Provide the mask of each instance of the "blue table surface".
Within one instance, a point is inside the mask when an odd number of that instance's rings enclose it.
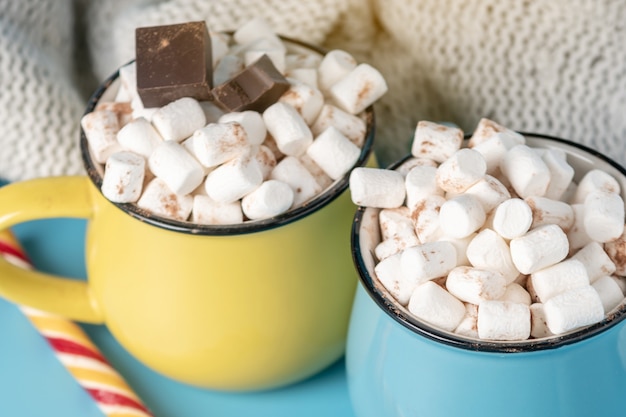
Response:
[[[320,373],[302,382],[283,388],[269,391],[249,393],[228,393],[199,389],[175,382],[148,369],[128,354],[113,338],[104,326],[82,325],[86,332],[103,353],[157,417],[211,416],[216,417],[239,416],[296,416],[353,417],[346,384],[345,368],[343,358]],[[58,361],[47,343],[37,332],[17,307],[0,297],[0,416],[40,417],[102,417],[101,413],[88,395]],[[17,226],[13,229],[38,270],[83,279],[85,275],[83,241],[86,221],[73,219],[49,219],[29,222]]]

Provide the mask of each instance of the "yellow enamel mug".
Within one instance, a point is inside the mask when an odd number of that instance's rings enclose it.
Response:
[[[84,135],[79,140],[88,176],[46,178],[15,183],[0,188],[0,230],[34,219],[66,217],[88,219],[85,246],[87,281],[77,280],[22,270],[0,259],[0,295],[12,301],[84,322],[105,324],[124,348],[147,366],[178,381],[206,388],[225,390],[252,390],[272,388],[301,380],[330,365],[343,354],[350,312],[357,280],[350,249],[350,231],[355,208],[347,191],[348,175],[332,184],[323,194],[301,207],[272,219],[229,226],[200,226],[151,216],[132,204],[114,204],[101,195],[102,168],[92,161]],[[368,129],[358,165],[364,165],[368,159],[374,138],[374,116],[371,107],[366,113]],[[91,111],[116,78],[116,73],[94,94],[87,111]]]

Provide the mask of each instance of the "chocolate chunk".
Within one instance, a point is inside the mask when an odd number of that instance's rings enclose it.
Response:
[[[275,67],[270,59],[267,55],[263,55],[257,61],[250,65],[226,82],[214,88],[212,92],[215,102],[227,111],[234,112],[249,110],[253,110],[258,112],[262,112],[268,107],[276,102],[285,91],[289,88],[290,84]]]
[[[170,25],[136,28],[136,50],[137,90],[145,107],[160,107],[180,98],[185,97],[190,97],[200,100],[207,100],[211,99],[212,77],[212,66],[211,43],[208,30],[204,21]]]

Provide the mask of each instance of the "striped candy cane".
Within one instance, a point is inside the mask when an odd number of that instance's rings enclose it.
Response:
[[[76,380],[88,393],[105,416],[110,417],[152,417],[151,413],[136,394],[132,390],[121,376],[108,362],[98,349],[79,326],[72,321],[28,307],[20,306],[21,310],[39,332],[49,343],[58,359]],[[9,230],[0,231],[0,254],[8,261],[25,268],[32,268],[31,263],[18,242]]]

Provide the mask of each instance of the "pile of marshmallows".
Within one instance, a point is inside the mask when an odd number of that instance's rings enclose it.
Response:
[[[81,122],[94,159],[105,166],[101,191],[105,197],[116,203],[133,203],[155,215],[198,224],[233,224],[272,217],[302,205],[320,193],[334,181],[344,176],[358,160],[366,133],[364,110],[387,91],[386,82],[377,70],[366,64],[358,64],[350,54],[341,50],[333,50],[322,56],[312,51],[290,50],[264,21],[255,19],[242,26],[231,36],[219,33],[211,33],[214,84],[218,85],[236,74],[261,54],[268,55],[277,69],[285,76],[291,86],[280,98],[261,113],[254,111],[226,112],[211,102],[184,97],[159,108],[144,108],[136,88],[136,65],[132,63],[120,69],[121,87],[113,102],[100,102],[94,111],[85,115]]]
[[[350,186],[353,203],[379,209],[381,241],[375,248],[376,259],[375,275],[392,296],[414,316],[439,328],[472,338],[509,341],[548,337],[599,322],[624,299],[626,268],[626,235],[624,231],[624,205],[617,180],[603,170],[591,169],[575,184],[574,171],[561,150],[528,147],[523,135],[483,118],[465,148],[461,129],[424,121],[418,122],[411,151],[413,157],[395,170],[357,168],[351,173]]]

